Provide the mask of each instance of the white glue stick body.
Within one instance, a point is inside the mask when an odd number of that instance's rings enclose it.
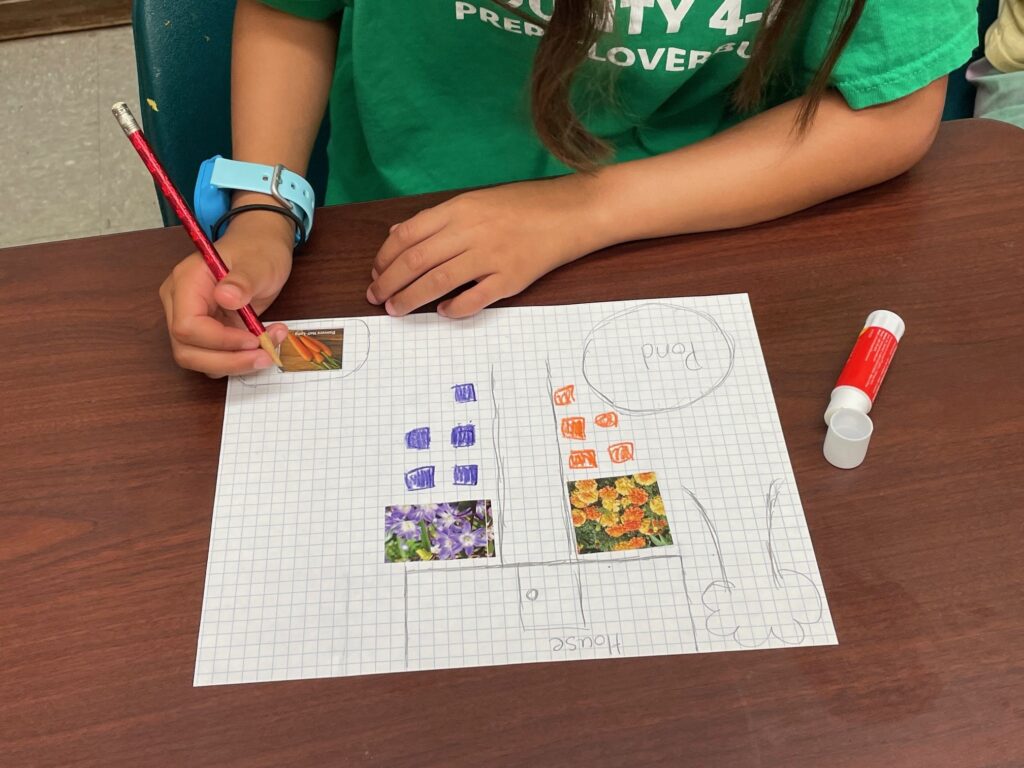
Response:
[[[905,331],[905,322],[896,314],[887,310],[876,310],[869,315],[854,347],[832,391],[829,405],[824,416],[826,424],[830,424],[833,415],[840,409],[848,409],[866,414],[870,411],[900,341]]]

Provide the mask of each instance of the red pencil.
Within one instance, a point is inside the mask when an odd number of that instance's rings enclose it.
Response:
[[[228,273],[227,267],[157,158],[126,103],[118,102],[112,106],[112,112],[126,135],[185,228],[216,280],[221,281]],[[284,366],[265,328],[249,304],[237,310],[248,330],[258,338],[260,345],[280,369]]]

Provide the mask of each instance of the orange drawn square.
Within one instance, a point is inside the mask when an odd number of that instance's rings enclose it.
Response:
[[[575,402],[575,389],[574,385],[568,385],[555,390],[553,394],[554,404],[558,406],[568,405]]]
[[[609,456],[612,462],[618,464],[628,462],[634,458],[634,444],[631,442],[621,442],[613,444],[608,447]]]
[[[561,421],[561,433],[565,438],[582,440],[586,438],[585,432],[586,430],[586,420],[582,417],[564,417]]]
[[[602,428],[610,428],[617,427],[619,423],[618,414],[613,411],[599,414],[594,418],[595,425]]]
[[[570,469],[597,468],[596,451],[589,449],[584,450],[574,450],[570,452],[568,461]]]

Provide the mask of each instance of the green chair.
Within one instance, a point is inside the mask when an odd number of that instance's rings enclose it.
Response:
[[[232,28],[235,0],[134,0],[132,14],[143,128],[147,137],[171,178],[190,204],[200,162],[216,154],[231,157],[230,100],[230,64]],[[307,175],[316,193],[318,205],[323,205],[327,174],[326,146],[329,129],[325,118],[312,155]],[[166,201],[158,195],[164,224],[168,226],[180,223]]]

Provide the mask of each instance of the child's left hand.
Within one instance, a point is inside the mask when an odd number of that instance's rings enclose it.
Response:
[[[592,188],[593,177],[573,175],[558,178],[518,183],[464,193],[394,226],[374,261],[367,298],[372,304],[383,304],[390,315],[402,316],[468,283],[477,283],[438,306],[438,314],[453,318],[469,317],[501,298],[514,295],[548,272],[609,243],[602,241],[600,217]]]

